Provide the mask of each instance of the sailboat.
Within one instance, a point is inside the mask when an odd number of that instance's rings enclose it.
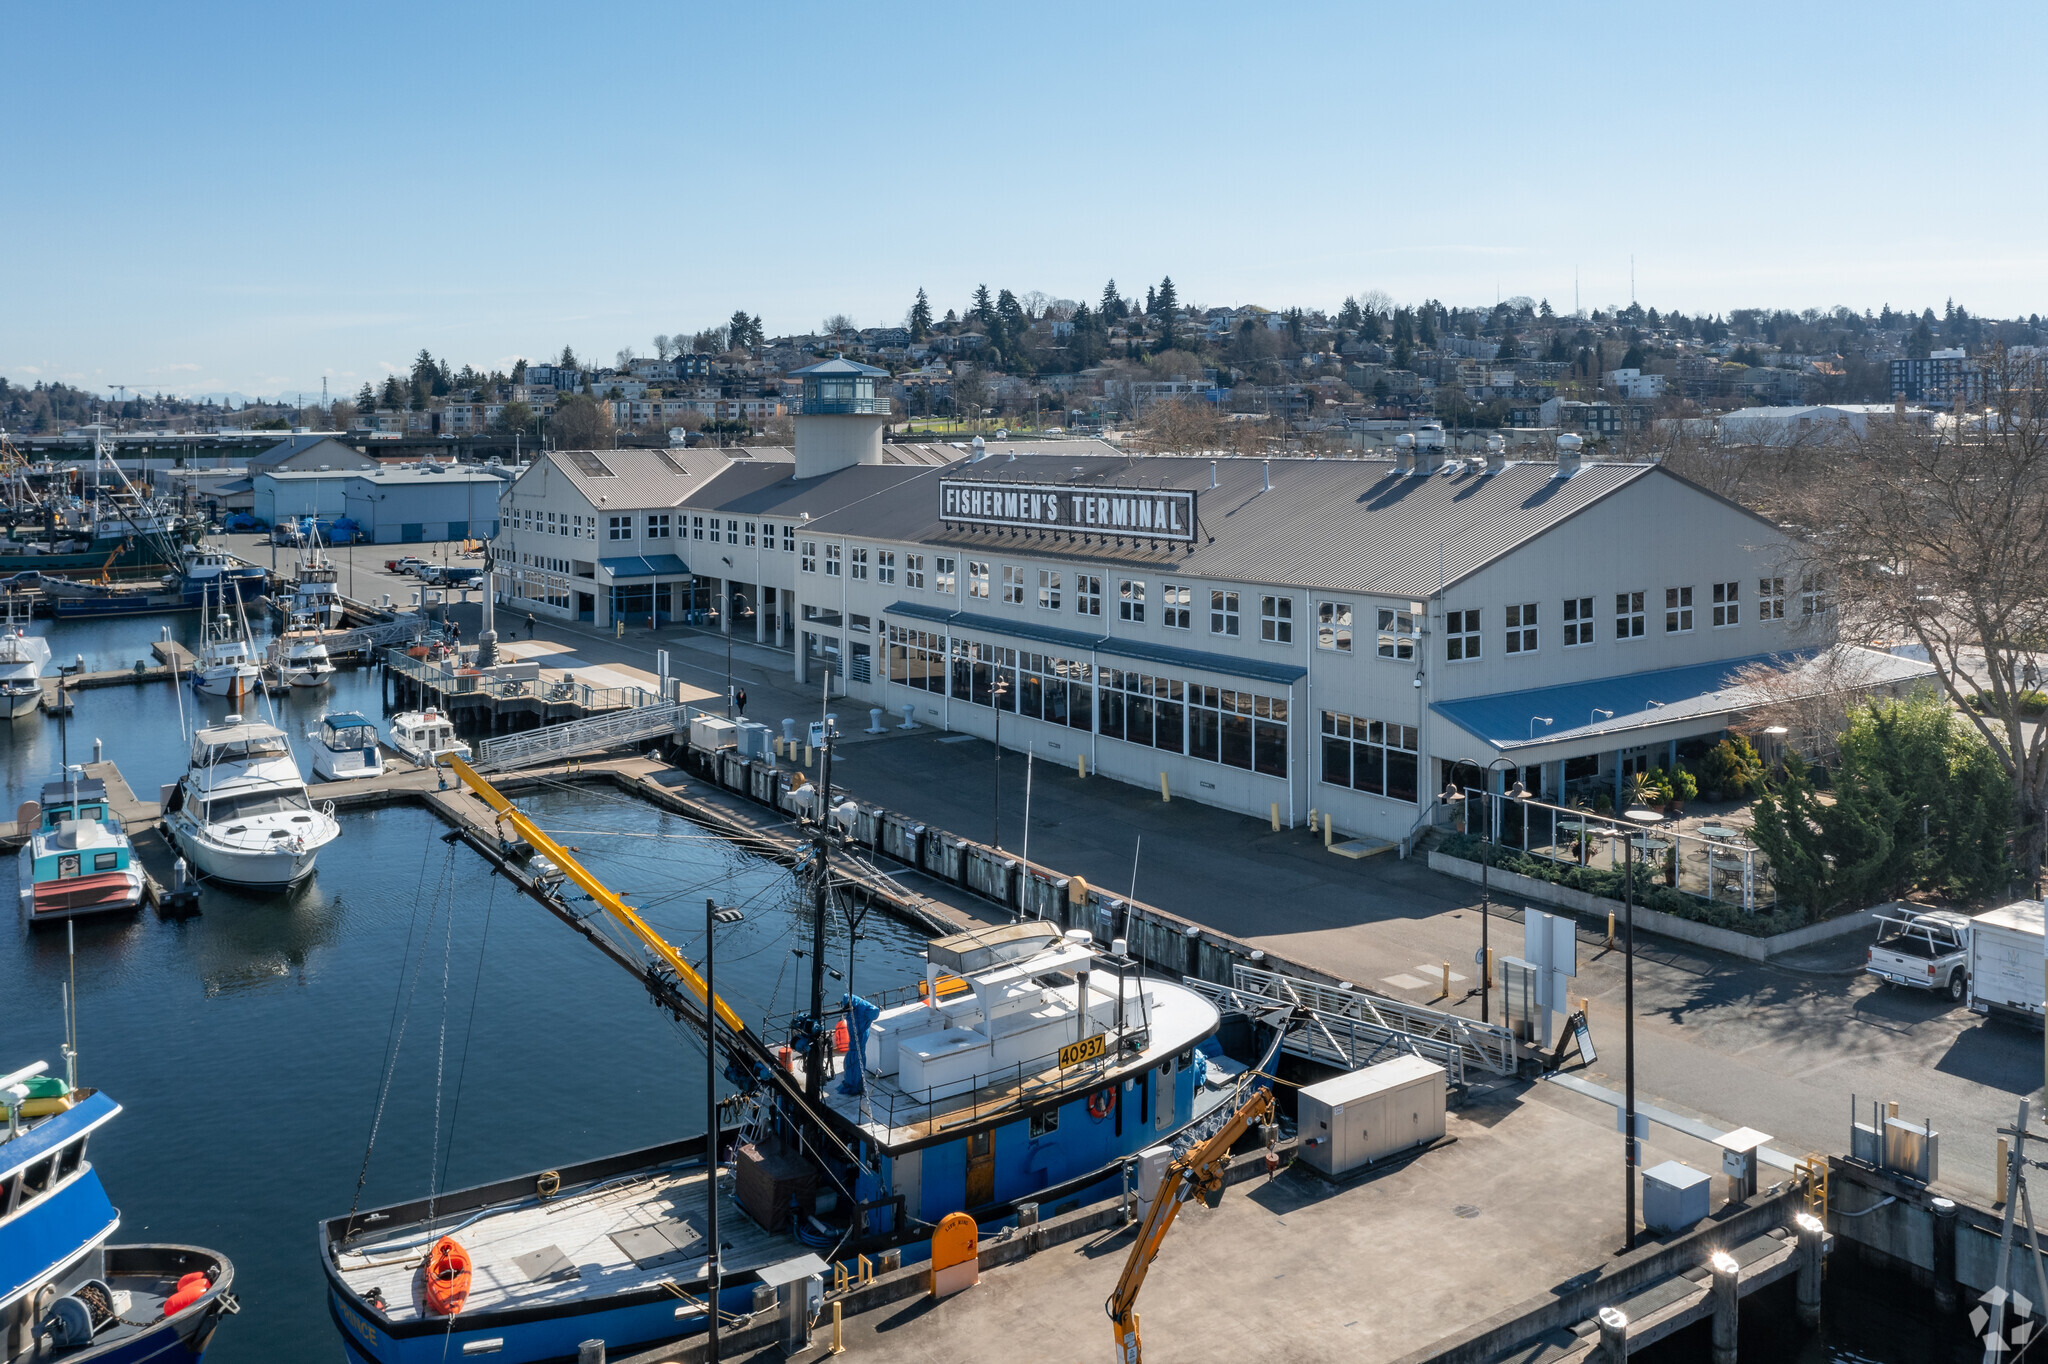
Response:
[[[235,698],[253,688],[260,681],[260,673],[247,640],[246,625],[228,614],[224,595],[216,595],[217,613],[206,621],[202,652],[193,669],[192,685],[200,694]],[[226,586],[215,586],[215,594],[225,594]]]
[[[47,640],[27,633],[33,607],[26,597],[9,592],[6,596],[4,622],[0,622],[0,701],[10,719],[32,716],[41,705],[43,697],[42,677],[51,657]]]
[[[983,928],[934,940],[923,979],[826,1010],[822,959],[835,819],[814,820],[814,851],[801,868],[818,906],[809,1011],[751,1028],[676,949],[459,758],[449,765],[497,816],[646,947],[656,1001],[714,1035],[746,1121],[739,1132],[721,1132],[710,1114],[705,1135],[327,1220],[320,1231],[330,1303],[358,1364],[407,1364],[472,1350],[511,1364],[562,1359],[593,1337],[627,1351],[707,1329],[711,1301],[724,1313],[750,1311],[757,1285],[799,1279],[827,1260],[895,1245],[915,1259],[946,1215],[963,1211],[985,1221],[1030,1200],[1051,1207],[1103,1196],[1116,1187],[1128,1158],[1232,1111],[1258,1073],[1222,1058],[1219,1010],[1198,991],[1143,971],[1123,946],[1038,921]],[[412,1274],[444,1236],[457,1235],[473,1272],[467,1301],[457,1316],[438,1314]]]

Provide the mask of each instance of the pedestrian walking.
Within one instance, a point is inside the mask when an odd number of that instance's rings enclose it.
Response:
[[[2036,689],[2040,686],[2041,678],[2041,672],[2035,660],[2030,656],[2026,662],[2023,674],[2023,683],[2028,690]]]
[[[736,690],[736,708],[739,715],[743,719],[747,703],[747,694],[743,687]]]
[[[528,636],[530,640],[534,637],[535,618],[532,612],[529,611],[526,615],[526,621],[528,628]]]

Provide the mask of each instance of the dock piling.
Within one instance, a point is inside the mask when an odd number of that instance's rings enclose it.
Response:
[[[1795,1214],[1799,1261],[1796,1279],[1797,1316],[1802,1324],[1809,1327],[1817,1326],[1821,1318],[1823,1253],[1825,1232],[1823,1222],[1810,1213]],[[1953,1233],[1953,1203],[1951,1203],[1951,1237]]]
[[[1623,1312],[1611,1305],[1599,1309],[1598,1318],[1599,1347],[1595,1358],[1597,1364],[1626,1364],[1628,1357],[1628,1344],[1627,1340],[1628,1320]]]
[[[1932,1225],[1933,1292],[1937,1309],[1943,1313],[1954,1313],[1958,1303],[1956,1248],[1958,1220],[1958,1204],[1945,1196],[1931,1199]],[[1802,1315],[1804,1308],[1804,1268],[1802,1264]]]

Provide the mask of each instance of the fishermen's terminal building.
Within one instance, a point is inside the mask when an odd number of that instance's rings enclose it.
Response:
[[[1568,449],[1554,462],[1450,461],[1424,448],[1386,460],[1131,456],[1095,440],[925,446],[883,444],[888,405],[872,391],[879,371],[838,359],[805,370],[795,449],[550,452],[505,490],[493,553],[497,598],[510,610],[609,627],[694,618],[791,650],[794,679],[817,689],[828,671],[841,709],[878,707],[932,726],[993,738],[1000,706],[1002,745],[1124,781],[1294,824],[1316,808],[1346,832],[1401,839],[1447,783],[1501,787],[1518,776],[1535,796],[1613,792],[1627,773],[1673,761],[1678,740],[1718,733],[1744,706],[1734,675],[1746,663],[1809,653],[1829,640],[1826,584],[1801,576],[1792,544],[1773,524],[1655,465],[1583,463]],[[1856,649],[1858,670],[1871,681],[1905,681],[1926,666]]]

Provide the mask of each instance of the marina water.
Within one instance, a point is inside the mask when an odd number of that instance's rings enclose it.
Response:
[[[209,1361],[342,1358],[326,1305],[314,1224],[352,1205],[373,1125],[377,1133],[360,1199],[366,1207],[702,1132],[702,1044],[652,1006],[644,988],[462,847],[440,841],[448,826],[417,806],[348,813],[310,882],[279,896],[207,888],[200,917],[175,923],[150,912],[76,925],[81,1083],[106,1089],[127,1113],[94,1140],[92,1155],[123,1218],[115,1240],[183,1241],[215,1247],[233,1259],[243,1311],[218,1333]],[[704,898],[742,908],[744,920],[719,928],[719,990],[748,1022],[790,1010],[809,970],[791,949],[810,935],[786,870],[738,851],[678,818],[599,786],[534,793],[519,802],[694,960],[701,961]],[[144,800],[185,769],[174,689],[158,683],[80,690],[64,732],[71,762],[89,761],[95,736]],[[69,975],[63,929],[30,928],[15,914],[0,959],[8,1066],[45,1058],[61,1069],[60,985]],[[190,644],[195,616],[48,626],[54,657],[100,669],[133,666],[166,620]],[[58,774],[59,722],[41,715],[0,728],[0,758],[12,807]],[[853,945],[853,989],[901,985],[921,970],[922,937],[875,915]],[[278,698],[280,724],[298,741],[325,708],[352,708],[382,720],[378,673],[345,670],[327,690]],[[381,1115],[377,1105],[388,1046],[396,1040],[399,1060]],[[847,970],[847,932],[833,923],[829,962]],[[15,860],[4,858],[7,901],[14,904]],[[226,700],[198,701],[212,719],[229,712]]]

